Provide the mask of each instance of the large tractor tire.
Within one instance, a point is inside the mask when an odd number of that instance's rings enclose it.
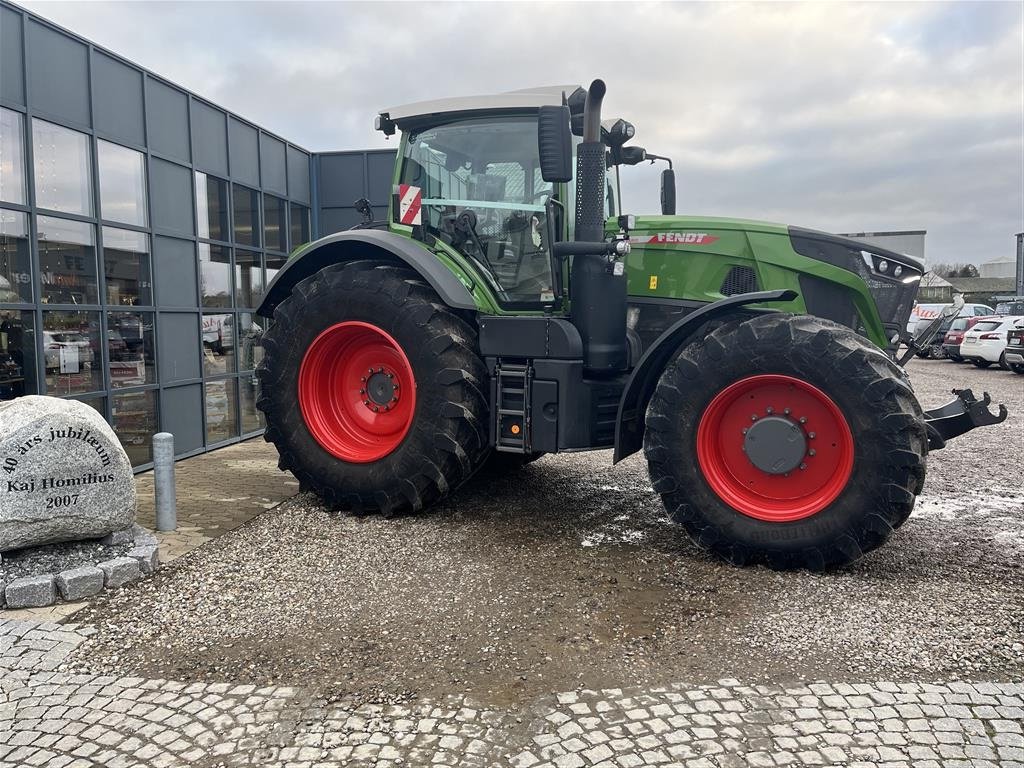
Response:
[[[476,331],[444,306],[434,292],[411,271],[373,260],[330,266],[299,283],[277,308],[263,341],[265,356],[257,371],[260,384],[259,406],[268,420],[264,439],[277,445],[281,466],[333,507],[359,513],[378,512],[388,515],[421,510],[450,492],[475,473],[487,453],[486,369],[476,350]]]
[[[736,565],[763,563],[778,569],[806,568],[820,570],[846,565],[879,546],[907,519],[924,482],[927,437],[921,409],[906,378],[887,356],[845,327],[819,318],[772,313],[718,329],[705,339],[685,348],[662,374],[646,414],[645,452],[653,485],[672,516],[700,546]]]

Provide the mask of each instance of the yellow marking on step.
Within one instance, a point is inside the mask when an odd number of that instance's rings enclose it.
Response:
[[[649,290],[653,290],[657,289],[658,281],[658,275],[651,275],[649,278]]]

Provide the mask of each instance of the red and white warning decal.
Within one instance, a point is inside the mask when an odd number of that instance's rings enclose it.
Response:
[[[660,233],[648,236],[641,236],[631,237],[630,241],[635,244],[676,244],[699,245],[708,245],[717,241],[719,237],[702,232],[669,232],[667,233]]]
[[[399,211],[399,223],[406,225],[421,225],[422,188],[415,186],[402,184],[398,185]]]

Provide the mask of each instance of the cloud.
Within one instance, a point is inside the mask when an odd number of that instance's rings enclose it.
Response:
[[[677,160],[680,211],[771,219],[836,231],[926,229],[929,261],[981,261],[1013,255],[1013,234],[1024,229],[1024,25],[1020,3],[752,3],[256,3],[28,3],[27,7],[312,150],[394,146],[372,131],[372,117],[382,107],[427,98],[492,92],[603,76],[610,87],[605,110],[635,122],[638,143]],[[657,210],[657,167],[623,169],[624,203],[633,211]]]

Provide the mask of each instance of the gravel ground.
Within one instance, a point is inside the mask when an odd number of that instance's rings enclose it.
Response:
[[[97,540],[59,543],[20,549],[3,553],[0,563],[0,591],[12,580],[26,576],[42,574],[56,574],[61,571],[82,566],[93,566],[101,562],[122,556],[135,547],[134,542],[106,546]]]
[[[913,361],[909,370],[922,403],[930,408],[948,401],[951,384],[989,391],[1012,408],[1008,422],[963,436],[929,458],[928,480],[916,511],[887,545],[844,571],[823,575],[734,568],[707,558],[666,518],[639,455],[612,468],[608,452],[547,457],[504,479],[476,480],[431,514],[393,520],[345,517],[325,511],[312,496],[301,495],[186,556],[150,579],[103,596],[75,619],[100,628],[72,657],[71,669],[177,679],[304,685],[328,697],[391,701],[465,691],[494,704],[513,705],[553,690],[643,685],[685,680],[698,684],[724,677],[767,681],[913,679],[1020,680],[1024,675],[1024,450],[1024,380],[1009,373],[937,361]]]

